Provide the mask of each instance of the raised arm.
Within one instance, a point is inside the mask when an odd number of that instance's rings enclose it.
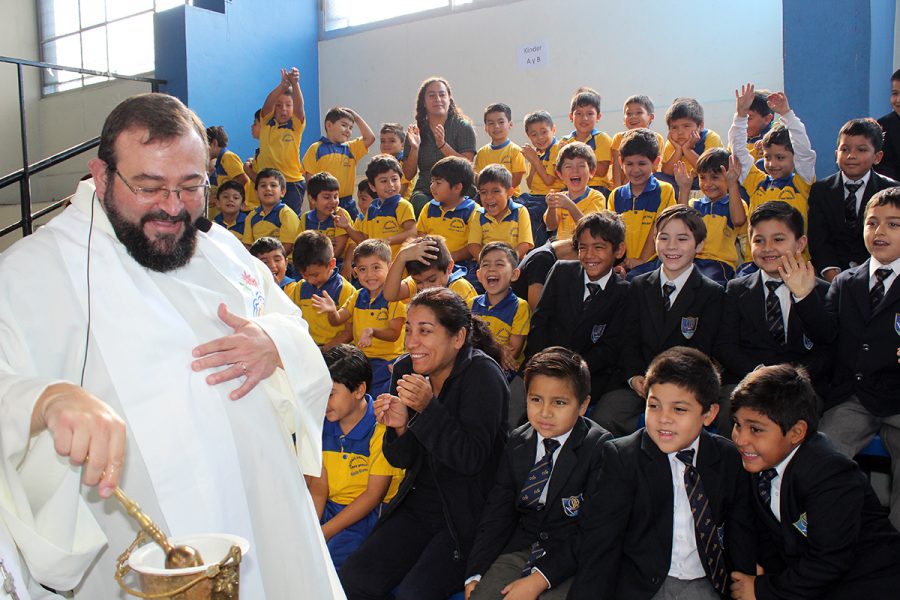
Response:
[[[746,148],[747,140],[747,121],[749,110],[754,98],[754,85],[749,83],[741,86],[740,90],[735,89],[736,105],[736,112],[732,124],[728,132],[728,141],[732,154],[737,157],[741,165],[741,174],[740,180],[742,184],[753,167],[755,162],[752,156]]]
[[[787,129],[794,152],[794,160],[795,172],[807,182],[812,183],[815,177],[816,154],[812,147],[804,125],[789,106],[786,95],[782,92],[775,92],[769,96],[767,101],[770,107],[780,115],[780,120]]]

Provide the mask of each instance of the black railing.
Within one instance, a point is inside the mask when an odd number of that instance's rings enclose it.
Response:
[[[68,198],[54,202],[35,213],[32,212],[30,178],[37,173],[99,146],[100,137],[88,140],[56,154],[29,164],[27,140],[23,67],[43,68],[111,78],[149,83],[153,92],[158,92],[160,84],[167,83],[163,80],[147,77],[123,75],[114,73],[71,67],[36,61],[0,56],[0,63],[16,64],[17,73],[22,161],[22,168],[0,178],[0,190],[18,181],[20,188],[21,220],[0,229],[0,238],[20,228],[23,236],[33,233],[33,221],[63,206]]]

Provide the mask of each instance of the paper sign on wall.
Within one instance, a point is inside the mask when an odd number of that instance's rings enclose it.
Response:
[[[524,45],[518,50],[518,68],[525,69],[544,68],[547,64],[549,59],[547,42],[543,41]]]

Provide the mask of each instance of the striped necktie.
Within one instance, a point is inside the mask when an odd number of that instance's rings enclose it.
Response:
[[[726,594],[727,578],[726,567],[723,555],[723,548],[716,523],[711,511],[708,498],[701,482],[699,473],[693,465],[694,449],[686,449],[676,453],[676,457],[685,464],[684,483],[690,505],[695,527],[695,534],[697,549],[708,578],[716,590],[721,594]]]
[[[783,282],[771,280],[764,283],[768,290],[765,303],[768,328],[775,341],[782,347],[785,343],[785,332],[783,316],[780,300],[776,292],[777,288],[781,286]]]
[[[844,205],[844,211],[845,221],[849,224],[855,224],[858,219],[857,198],[856,194],[859,189],[863,185],[862,181],[854,182],[848,182],[843,183],[847,193]]]
[[[523,486],[519,500],[519,506],[523,508],[539,508],[540,497],[550,478],[553,466],[553,454],[560,445],[559,441],[551,438],[545,438],[543,442],[545,449],[545,453],[541,459],[537,460],[529,473]]]
[[[676,288],[675,284],[671,282],[667,282],[662,286],[664,302],[664,308],[665,312],[669,311],[671,307],[671,295],[675,292]]]
[[[870,301],[871,309],[874,310],[881,302],[885,294],[885,286],[884,282],[892,273],[892,269],[888,268],[881,268],[876,270],[874,274],[876,282],[872,287],[870,291]]]
[[[777,470],[774,468],[769,468],[759,473],[757,485],[757,489],[761,502],[766,508],[771,510],[771,482],[777,475]]]

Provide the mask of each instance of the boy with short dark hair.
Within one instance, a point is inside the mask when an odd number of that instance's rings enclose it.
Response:
[[[547,111],[542,110],[527,114],[524,121],[525,131],[530,143],[522,146],[523,155],[528,163],[526,181],[529,191],[520,195],[519,202],[528,209],[532,227],[532,237],[536,247],[543,245],[547,239],[547,230],[542,218],[546,208],[546,195],[551,192],[561,191],[564,187],[556,172],[555,166],[561,145],[555,136],[556,130],[552,117]]]
[[[732,575],[731,597],[737,600],[765,600],[785,598],[817,598],[826,600],[894,597],[900,585],[900,535],[892,526],[865,476],[853,461],[837,452],[823,433],[817,433],[817,415],[815,394],[803,369],[784,364],[759,368],[747,376],[731,395],[735,423],[732,438],[740,451],[744,468],[751,473],[752,503],[760,533],[758,562],[761,568],[738,569]]]
[[[332,241],[334,257],[343,257],[348,238],[347,231],[335,224],[335,217],[337,213],[341,213],[345,219],[350,220],[350,214],[340,204],[340,183],[334,176],[324,171],[308,177],[307,183],[311,210],[301,216],[300,231],[315,230],[323,233]]]
[[[596,91],[588,87],[580,87],[571,100],[569,117],[575,128],[569,135],[563,137],[559,144],[563,146],[577,141],[588,145],[594,154],[595,159],[588,185],[601,193],[606,197],[612,187],[612,182],[608,175],[611,158],[611,137],[604,132],[597,130],[596,126],[602,117],[601,108],[601,97]]]
[[[592,416],[616,435],[624,435],[634,431],[646,397],[646,383],[644,375],[650,362],[662,351],[675,346],[689,346],[707,354],[711,353],[722,315],[723,288],[703,275],[694,265],[695,256],[703,249],[706,238],[706,228],[702,215],[694,209],[680,204],[666,209],[657,217],[655,227],[655,247],[661,264],[659,268],[634,278],[629,289],[627,327],[621,361],[627,388],[613,391],[600,398]]]
[[[618,132],[613,136],[611,144],[611,161],[613,186],[618,187],[626,183],[620,160],[619,148],[623,137],[628,131],[641,128],[648,129],[655,117],[653,101],[647,95],[632,95],[625,100],[623,110],[623,120],[626,130]],[[661,134],[654,132],[656,136],[659,150],[663,148],[665,140]],[[656,169],[660,168],[657,163]]]
[[[893,480],[890,502],[891,522],[900,529],[900,391],[900,365],[898,361],[900,342],[900,253],[900,188],[894,187],[879,192],[868,201],[865,213],[864,240],[871,257],[861,265],[840,273],[833,281],[825,299],[825,308],[837,325],[837,335],[835,361],[829,392],[825,398],[827,411],[822,420],[822,431],[830,437],[841,452],[853,458],[879,431],[883,442],[892,458],[891,465]]]
[[[612,271],[614,266],[625,254],[625,225],[619,216],[609,210],[588,214],[578,222],[572,244],[578,260],[559,260],[551,270],[533,318],[526,348],[526,358],[550,346],[564,346],[578,352],[586,360],[591,371],[591,398],[597,398],[617,385],[621,380],[618,358],[624,339],[627,289],[629,284]]]
[[[323,473],[321,477],[311,479],[309,488],[335,568],[339,570],[345,560],[365,539],[373,529],[384,505],[390,502],[398,490],[404,471],[391,466],[383,455],[382,448],[385,426],[375,422],[372,396],[367,392],[373,373],[362,351],[347,344],[342,344],[324,352],[324,358],[333,382],[326,410],[322,437]]]
[[[870,118],[850,120],[842,126],[838,136],[836,154],[839,172],[823,180],[813,183],[809,195],[809,247],[811,258],[823,279],[830,282],[841,272],[867,261],[868,255],[863,238],[864,211],[867,202],[877,191],[899,185],[897,181],[880,175],[873,170],[883,158],[882,146],[883,132],[877,122]]]
[[[520,193],[519,185],[526,171],[525,159],[521,147],[509,140],[509,133],[513,126],[511,107],[502,103],[494,103],[485,108],[484,115],[485,132],[489,135],[491,142],[479,149],[476,153],[474,163],[474,171],[479,174],[486,166],[493,164],[500,164],[509,170],[512,175],[512,188],[514,188],[514,197],[518,197]]]
[[[768,104],[780,117],[779,124],[773,127],[762,139],[765,172],[756,167],[753,156],[747,151],[747,122],[749,110],[755,99],[753,84],[748,84],[735,91],[736,101],[736,113],[728,134],[729,145],[741,163],[742,172],[740,181],[749,197],[749,209],[751,213],[764,202],[775,200],[786,202],[798,210],[806,224],[808,212],[808,200],[811,186],[815,179],[816,152],[812,149],[804,125],[791,109],[786,96],[783,92],[774,92],[767,97]]]
[[[360,214],[353,200],[356,166],[359,160],[364,156],[375,141],[375,135],[361,116],[350,108],[342,107],[334,107],[327,112],[324,119],[325,135],[309,147],[303,158],[303,167],[308,182],[312,175],[322,172],[328,172],[338,180],[340,205],[354,219]],[[360,137],[350,140],[354,125],[360,129]]]
[[[433,287],[446,287],[468,302],[478,294],[467,278],[467,270],[455,264],[442,237],[429,235],[413,239],[406,243],[392,263],[384,285],[384,296],[391,301],[402,301],[407,302],[420,291]],[[404,279],[404,272],[410,275]]]
[[[239,240],[243,239],[247,214],[242,211],[245,195],[244,186],[235,181],[226,181],[219,186],[216,191],[216,198],[219,212],[212,220],[232,232]]]
[[[594,151],[588,146],[580,142],[570,142],[562,147],[558,155],[556,169],[559,176],[566,187],[566,192],[551,192],[546,195],[547,208],[543,217],[548,231],[556,231],[556,237],[560,240],[572,239],[577,224],[583,216],[606,209],[607,203],[604,194],[588,186],[592,175],[596,167],[596,157]]]
[[[301,214],[305,185],[299,152],[302,136],[306,126],[303,96],[299,86],[299,72],[297,68],[281,69],[281,81],[266,97],[260,115],[260,152],[254,164],[254,170],[261,172],[266,169],[276,169],[284,175],[285,181],[284,202],[297,214]],[[256,179],[248,173],[251,179]]]
[[[350,321],[352,325],[353,345],[363,350],[372,366],[373,374],[371,393],[374,397],[389,390],[391,375],[390,366],[404,351],[404,336],[403,327],[406,315],[406,305],[401,302],[389,302],[383,294],[385,280],[391,260],[391,249],[383,239],[365,239],[355,248],[353,258],[354,270],[363,288],[354,291],[339,308],[326,290],[321,296],[312,296],[312,303],[316,310],[327,315],[329,323],[334,327]]]
[[[379,139],[380,143],[379,152],[383,154],[389,154],[393,156],[402,163],[405,156],[403,150],[406,137],[406,130],[400,123],[386,123],[381,126],[379,133]],[[409,200],[411,196],[419,174],[416,174],[411,180],[407,179],[404,174],[401,180],[401,194],[404,199]],[[361,206],[359,211],[363,212]]]
[[[313,304],[313,298],[327,293],[338,306],[342,306],[354,292],[354,287],[342,276],[337,268],[332,242],[323,232],[309,230],[301,233],[297,238],[293,253],[293,265],[303,278],[298,282],[285,288],[285,292],[300,309],[309,326],[309,333],[318,346],[325,351],[339,344],[346,343],[352,340],[352,332],[347,325],[331,325],[327,316],[318,312]]]
[[[250,254],[257,258],[267,266],[270,270],[276,283],[283,289],[290,285],[295,283],[295,280],[286,276],[288,263],[284,247],[280,241],[273,237],[261,237],[254,242],[249,249]]]
[[[399,161],[391,155],[379,154],[372,158],[366,170],[366,177],[377,198],[373,202],[366,213],[362,214],[360,220],[353,223],[339,215],[335,221],[336,225],[346,230],[351,239],[358,244],[368,238],[383,239],[388,243],[395,258],[404,241],[416,235],[416,223],[412,205],[400,196],[402,171]]]
[[[248,216],[244,231],[243,240],[244,245],[249,249],[253,242],[261,237],[275,237],[281,241],[286,255],[292,253],[293,243],[296,238],[300,224],[297,214],[287,205],[282,200],[287,190],[284,176],[279,170],[266,168],[260,171],[257,176],[255,183],[256,193],[261,205]]]
[[[747,211],[746,203],[741,199],[739,181],[741,170],[739,160],[721,147],[705,151],[699,158],[695,169],[699,180],[700,191],[704,194],[701,198],[690,200],[691,179],[684,164],[676,165],[675,175],[679,190],[679,204],[691,206],[701,212],[707,231],[707,241],[695,260],[695,266],[706,276],[723,286],[734,277],[738,262],[737,243],[739,232],[746,231]]]
[[[883,175],[895,179],[900,178],[900,68],[892,74],[890,83],[891,87],[890,100],[892,111],[877,120],[884,132],[884,155],[876,170]]]
[[[718,600],[728,593],[728,573],[735,571],[750,572],[756,564],[753,516],[748,495],[749,478],[741,466],[740,455],[730,441],[704,431],[717,417],[720,380],[712,360],[694,348],[675,347],[658,354],[646,372],[647,390],[646,427],[628,436],[605,443],[596,482],[604,492],[593,495],[584,507],[578,569],[569,597],[574,600],[617,599],[642,600],[673,598]]]
[[[651,260],[655,253],[652,233],[657,216],[666,208],[676,204],[674,188],[668,183],[657,179],[654,174],[659,162],[659,148],[655,133],[647,129],[640,128],[628,131],[623,137],[620,145],[619,152],[623,173],[627,183],[615,189],[611,195],[608,208],[621,215],[626,227],[626,256],[624,264],[626,269],[633,269]]]
[[[523,358],[523,351],[530,328],[531,312],[527,302],[514,294],[510,285],[519,275],[517,254],[506,242],[494,241],[485,245],[479,254],[477,277],[486,292],[467,301],[472,313],[485,321],[502,352],[501,366],[506,371],[507,377],[510,381],[518,370]]]
[[[675,163],[684,162],[689,174],[693,177],[697,160],[702,153],[709,149],[723,146],[720,136],[714,131],[705,128],[703,108],[696,99],[685,97],[680,97],[675,99],[665,114],[665,120],[669,131],[665,146],[662,151],[662,164],[661,171],[667,175],[674,176]]]
[[[241,185],[247,182],[248,178],[243,169],[243,162],[238,155],[227,148],[228,136],[223,126],[211,126],[206,128],[206,132],[209,148],[210,170],[209,174],[210,188],[209,193],[211,198],[218,200],[217,187],[228,181],[234,181]],[[210,218],[215,217],[220,209],[215,202],[211,202],[208,213]]]
[[[763,90],[758,90],[754,92],[754,98],[748,110],[747,133],[747,150],[757,162],[763,155],[761,142],[765,136],[771,129],[775,115],[768,103],[768,97],[770,92]]]
[[[477,178],[477,184],[481,206],[476,209],[469,229],[468,246],[472,256],[480,256],[481,249],[488,243],[496,241],[504,242],[513,247],[520,259],[534,246],[529,213],[525,207],[512,199],[514,194],[512,175],[502,164],[491,164],[482,169]]]
[[[611,434],[584,416],[590,401],[590,371],[584,360],[574,351],[560,347],[551,347],[534,355],[525,367],[528,422],[511,433],[467,565],[466,595],[469,600],[493,600],[503,595],[551,600],[564,600],[571,584],[577,561],[575,551],[581,507],[595,494],[605,493],[593,475],[598,468],[603,443],[612,438]]]

